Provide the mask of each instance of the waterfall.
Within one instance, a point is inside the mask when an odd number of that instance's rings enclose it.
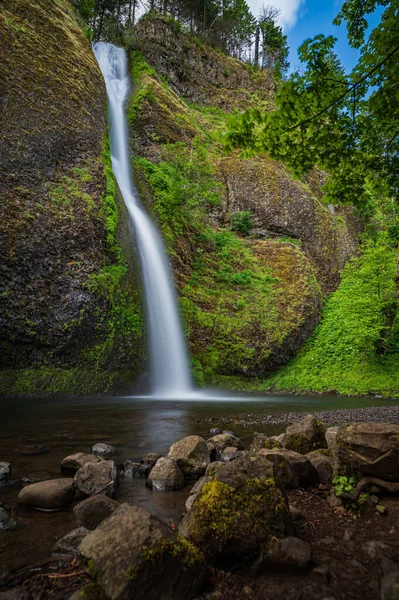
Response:
[[[140,264],[145,300],[149,335],[152,391],[157,397],[180,398],[190,395],[193,391],[186,348],[177,308],[177,303],[171,273],[161,237],[155,225],[140,205],[138,194],[132,179],[130,165],[125,106],[129,91],[129,81],[126,54],[124,50],[107,43],[99,42],[92,47],[105,81],[109,105],[109,115],[112,167],[134,228]]]

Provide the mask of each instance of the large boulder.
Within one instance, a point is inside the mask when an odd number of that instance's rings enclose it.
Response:
[[[87,572],[95,579],[107,598],[111,600],[126,600],[130,598],[150,600],[168,599],[185,600],[196,596],[202,587],[205,571],[200,551],[185,540],[176,536],[171,528],[142,508],[123,504],[94,531],[85,537],[80,546],[80,551],[87,564]]]
[[[193,435],[194,436],[188,436],[178,441],[170,447],[167,457],[176,461],[180,469],[186,478],[191,479],[197,479],[203,475],[210,461],[208,448],[205,440],[201,437]]]
[[[84,466],[89,463],[95,463],[100,462],[103,458],[91,454],[79,452],[75,454],[67,456],[62,460],[61,465],[61,471],[69,473],[75,473]]]
[[[287,427],[284,442],[284,447],[290,450],[304,454],[320,448],[327,448],[327,443],[325,437],[325,433],[326,429],[323,423],[317,419],[314,415],[307,415],[299,422]]]
[[[265,457],[274,464],[275,470],[281,482],[285,489],[294,489],[300,487],[310,487],[318,482],[317,472],[307,457],[293,451],[281,448],[274,448],[270,450],[264,448],[257,454]]]
[[[60,478],[31,484],[26,486],[19,492],[18,499],[18,503],[24,505],[41,509],[52,510],[61,509],[70,503],[74,496],[73,478]]]
[[[162,457],[156,462],[149,475],[146,484],[150,487],[159,491],[170,491],[183,489],[185,485],[185,481],[184,476],[176,461],[170,458]]]
[[[198,480],[192,488],[188,497],[185,504],[186,511],[189,511],[192,507],[195,501],[200,494],[203,487],[212,480],[212,476],[207,476],[205,475]]]
[[[303,569],[307,567],[311,560],[311,549],[308,543],[295,537],[287,537],[283,539],[272,538],[268,544],[265,544],[260,557],[254,567],[253,571],[258,573],[271,568],[291,568]]]
[[[274,465],[263,456],[257,455],[247,455],[230,463],[218,470],[213,479],[205,484],[190,509],[181,521],[179,529],[180,533],[200,548],[211,558],[230,555],[241,557],[247,556],[259,551],[262,545],[271,535],[280,536],[291,526],[291,519],[284,491],[274,473]]]
[[[336,439],[338,470],[341,474],[376,477],[388,481],[399,481],[399,426],[386,423],[355,423],[341,425],[338,430]]]
[[[211,455],[214,454],[214,459],[219,460],[224,450],[228,447],[234,447],[240,450],[244,450],[244,447],[240,439],[232,434],[228,433],[223,433],[214,436],[206,441],[207,445]]]
[[[97,463],[88,463],[76,472],[74,479],[74,484],[75,488],[85,495],[88,496],[102,494],[113,498],[118,487],[118,474],[115,462],[111,461],[102,460]]]
[[[104,520],[110,516],[120,505],[119,503],[104,495],[94,495],[84,500],[75,506],[73,510],[77,527],[82,527],[93,530]]]

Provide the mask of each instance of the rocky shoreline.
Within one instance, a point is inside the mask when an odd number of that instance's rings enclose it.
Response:
[[[300,600],[396,600],[399,589],[399,504],[395,495],[399,492],[399,426],[391,422],[351,422],[329,427],[313,415],[295,415],[295,420],[279,437],[255,433],[248,449],[233,432],[213,427],[208,440],[194,434],[176,441],[164,456],[154,452],[147,453],[139,462],[116,463],[118,448],[102,443],[94,444],[90,453],[81,452],[65,457],[61,464],[59,477],[21,484],[16,511],[0,505],[0,553],[13,543],[14,536],[29,527],[41,510],[50,510],[73,516],[69,530],[54,543],[47,560],[16,571],[0,571],[0,600],[43,600],[50,595],[57,600],[123,600],[131,598],[234,600],[238,598]],[[187,496],[185,512],[179,522],[171,526],[141,507],[116,501],[121,478],[139,480],[155,494],[168,494],[185,489]],[[2,462],[0,466],[0,481],[5,486],[11,480],[12,465]],[[339,418],[361,414],[371,416],[373,409],[341,411]],[[380,411],[397,407],[377,407],[380,417],[395,414]],[[21,518],[22,510],[30,512],[30,520]]]

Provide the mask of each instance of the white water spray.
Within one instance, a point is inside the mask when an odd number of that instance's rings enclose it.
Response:
[[[193,390],[185,344],[177,308],[177,304],[170,270],[161,238],[159,233],[149,217],[140,206],[138,195],[132,181],[130,166],[127,131],[125,116],[125,104],[129,90],[129,81],[125,51],[110,44],[99,42],[93,48],[98,63],[104,77],[108,97],[111,146],[112,167],[135,230],[141,269],[147,313],[150,345],[151,373],[153,392],[157,397],[176,398],[188,397],[193,394]]]

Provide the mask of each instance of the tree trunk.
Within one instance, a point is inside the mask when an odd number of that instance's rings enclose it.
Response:
[[[254,64],[257,69],[259,65],[259,51],[260,33],[260,29],[258,24],[256,28],[255,39],[255,47],[254,51],[255,55],[254,58]]]

